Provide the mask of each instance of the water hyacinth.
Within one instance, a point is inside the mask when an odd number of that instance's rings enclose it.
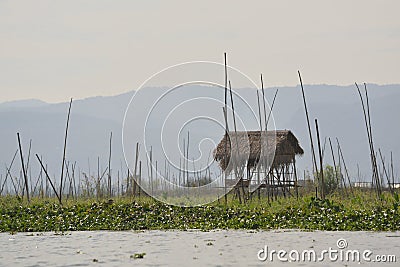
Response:
[[[282,199],[269,203],[263,200],[254,200],[242,205],[232,199],[225,205],[216,203],[195,207],[180,207],[172,206],[146,198],[133,200],[127,199],[116,199],[111,203],[98,202],[89,200],[75,200],[61,206],[56,204],[56,200],[44,200],[37,199],[29,203],[21,202],[5,197],[0,198],[0,231],[5,232],[75,231],[98,230],[165,230],[176,229],[180,230],[197,229],[206,231],[216,229],[260,229],[265,230],[286,228],[291,229],[314,230],[343,230],[358,231],[362,230],[381,231],[391,231],[400,230],[400,213],[397,199],[387,196],[384,200],[368,199],[364,197],[350,199],[330,199],[322,200],[311,197],[305,197],[298,200],[291,198]]]

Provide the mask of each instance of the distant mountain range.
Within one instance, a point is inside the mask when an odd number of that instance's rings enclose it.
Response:
[[[4,179],[6,168],[18,147],[16,132],[20,133],[22,138],[24,154],[28,154],[29,142],[32,138],[32,145],[30,161],[32,175],[36,177],[39,169],[35,154],[41,155],[48,165],[49,173],[58,178],[60,173],[65,125],[69,102],[50,104],[36,99],[0,103],[0,173]],[[107,97],[94,97],[73,101],[67,151],[67,157],[70,162],[76,162],[81,172],[97,173],[97,161],[99,160],[102,172],[108,164],[109,143],[110,133],[113,132],[112,147],[112,168],[115,179],[117,170],[126,170],[122,150],[122,124],[126,108],[135,91],[131,91],[120,95]],[[354,86],[312,85],[305,85],[305,89],[313,132],[315,132],[314,119],[318,119],[323,144],[326,137],[331,137],[336,152],[336,136],[340,142],[348,168],[353,180],[357,180],[357,165],[359,166],[362,180],[369,180],[370,174],[369,152],[367,138],[359,96]],[[398,118],[400,114],[400,85],[380,85],[368,84],[375,147],[380,148],[387,162],[389,158],[392,151],[396,176],[400,165],[400,127]],[[305,151],[305,155],[297,160],[301,178],[305,169],[311,170],[310,146],[300,87],[280,87],[273,111],[276,129],[289,129],[295,134]],[[256,90],[250,88],[234,89],[241,96],[257,111]],[[186,93],[175,97],[175,103],[181,103],[188,99],[198,97],[198,92],[206,90],[202,87],[193,85]],[[222,138],[223,131],[202,127],[192,134],[201,136],[206,133],[217,141]],[[325,143],[325,163],[332,164],[329,143]],[[159,88],[145,88],[143,92],[148,92],[150,103]],[[252,120],[246,112],[241,113],[241,106],[238,105],[236,112],[244,120]],[[17,157],[12,170],[14,175],[18,175],[20,168],[19,156]],[[274,88],[267,88],[265,97],[271,102],[274,92]],[[137,103],[135,109],[140,111],[141,105],[146,106],[146,93],[143,94],[141,103]],[[131,131],[142,131],[140,120],[145,115],[138,112],[138,127]],[[192,104],[195,110],[206,110],[208,106]],[[223,100],[223,95],[216,91],[211,97]],[[166,140],[176,141],[174,135]],[[198,147],[192,144],[193,154]],[[167,106],[159,112],[168,112]]]

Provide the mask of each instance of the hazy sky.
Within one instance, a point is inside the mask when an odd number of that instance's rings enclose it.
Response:
[[[19,99],[36,98],[52,102],[65,101],[71,97],[80,98],[96,95],[112,95],[135,89],[151,75],[165,67],[182,62],[196,60],[223,61],[223,51],[228,53],[229,64],[241,70],[255,79],[263,72],[267,86],[296,85],[298,81],[296,71],[301,69],[305,83],[349,84],[364,81],[382,84],[400,83],[400,1],[337,0],[333,1],[243,1],[239,4],[232,1],[99,1],[14,1],[0,0],[0,102]]]

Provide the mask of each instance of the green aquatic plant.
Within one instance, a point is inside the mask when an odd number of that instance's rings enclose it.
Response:
[[[0,201],[0,232],[32,232],[53,231],[57,234],[63,234],[70,231],[109,230],[179,230],[198,229],[204,231],[219,229],[240,229],[259,230],[282,229],[323,230],[341,230],[358,231],[362,230],[379,231],[391,231],[400,230],[400,222],[399,199],[398,195],[384,194],[381,200],[366,194],[356,192],[353,197],[346,198],[333,195],[323,200],[309,196],[298,198],[282,198],[277,201],[269,202],[265,199],[255,200],[240,204],[237,200],[229,199],[227,205],[217,202],[202,206],[192,207],[181,207],[173,206],[147,198],[135,199],[123,198],[105,202],[90,200],[82,200],[72,201],[59,205],[56,199],[32,199],[30,203],[18,201],[2,197]]]

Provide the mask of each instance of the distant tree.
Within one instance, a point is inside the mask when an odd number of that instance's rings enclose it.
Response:
[[[187,183],[185,183],[185,186],[190,187],[198,187],[206,185],[211,183],[212,182],[211,178],[203,176],[204,177],[197,178],[193,178]]]
[[[332,166],[327,164],[324,168],[323,172],[324,178],[324,184],[323,186],[325,195],[328,195],[333,193],[339,186],[338,180],[340,180],[341,171],[337,168],[336,169]],[[318,183],[322,182],[320,181],[322,180],[318,179]],[[316,175],[315,177],[320,177]],[[317,186],[320,187],[320,186],[321,185]]]

